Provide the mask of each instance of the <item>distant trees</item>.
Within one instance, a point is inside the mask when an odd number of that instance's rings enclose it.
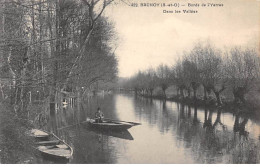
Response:
[[[189,99],[193,94],[193,98],[196,102],[198,89],[201,87],[203,88],[203,99],[208,102],[208,96],[212,93],[215,97],[217,105],[222,105],[222,100],[221,95],[227,88],[232,89],[235,103],[245,103],[245,95],[251,90],[256,87],[259,82],[260,62],[259,54],[256,49],[248,48],[235,47],[224,52],[217,48],[211,43],[207,42],[205,43],[198,43],[189,51],[184,53],[175,64],[171,67],[164,65],[159,65],[156,70],[147,70],[153,72],[140,72],[135,76],[129,80],[136,88],[143,89],[145,88],[150,91],[149,96],[153,95],[153,91],[157,87],[162,90],[164,98],[166,98],[166,91],[168,87],[175,86],[177,90],[177,95],[180,99],[184,99],[186,95]]]
[[[165,92],[167,88],[171,85],[172,78],[171,74],[172,75],[171,71],[169,67],[165,65],[160,65],[156,70],[152,68],[150,68],[147,70],[143,72],[139,71],[136,75],[128,80],[123,86],[127,88],[132,88],[134,89],[136,94],[138,94],[152,97],[153,95],[153,91],[156,89],[154,88],[160,87],[162,90],[164,97],[166,97],[166,93]]]

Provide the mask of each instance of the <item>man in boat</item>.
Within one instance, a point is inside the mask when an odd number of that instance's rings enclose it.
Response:
[[[98,106],[97,112],[95,114],[95,121],[96,123],[100,123],[103,122],[104,116],[104,115],[99,107]]]

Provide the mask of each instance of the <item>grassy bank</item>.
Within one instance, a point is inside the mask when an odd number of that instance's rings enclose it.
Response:
[[[33,154],[34,156],[34,151],[31,143],[33,142],[31,138],[30,137],[26,135],[26,131],[32,127],[34,126],[32,124],[29,120],[17,117],[14,113],[9,105],[5,103],[0,103],[0,157],[0,163],[6,164],[25,163],[33,163],[34,159]]]

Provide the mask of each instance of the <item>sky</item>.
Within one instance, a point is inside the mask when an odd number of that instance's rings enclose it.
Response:
[[[184,51],[188,51],[199,41],[211,41],[216,47],[225,49],[236,45],[249,46],[254,45],[259,45],[260,15],[260,0],[132,0],[130,1],[139,3],[144,2],[180,2],[181,4],[194,3],[222,3],[224,7],[193,7],[189,8],[180,6],[179,10],[188,9],[198,10],[198,13],[189,14],[163,13],[163,9],[171,10],[175,8],[135,7],[131,7],[121,2],[117,5],[112,5],[107,8],[104,14],[114,23],[118,38],[117,43],[118,46],[115,52],[118,60],[119,77],[128,77],[132,76],[140,70],[145,70],[151,67],[155,68],[160,64],[173,65],[176,60],[181,56]]]

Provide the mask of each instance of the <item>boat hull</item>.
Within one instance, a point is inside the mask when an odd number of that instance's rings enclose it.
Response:
[[[113,131],[121,131],[126,130],[132,127],[134,125],[126,123],[121,123],[113,121],[104,121],[101,123],[97,123],[93,120],[89,120],[91,121],[87,121],[87,124],[92,128],[100,129],[104,130]]]
[[[57,163],[66,163],[70,162],[71,158],[69,158],[58,156],[52,154],[46,153],[41,151],[36,148],[39,152],[41,157],[45,159],[43,160],[51,161]]]
[[[45,132],[45,133],[49,134],[47,140],[41,137],[35,136],[37,146],[34,148],[39,151],[45,158],[52,159],[56,161],[61,161],[59,160],[66,161],[67,161],[72,158],[73,150],[69,145],[57,137],[56,135]],[[39,131],[41,131],[40,129]],[[44,132],[43,130],[42,132]]]
[[[40,153],[42,157],[46,160],[53,161],[59,163],[68,163],[71,159],[70,157],[66,157],[60,156],[53,154],[48,153],[41,151],[38,149],[37,149]]]

